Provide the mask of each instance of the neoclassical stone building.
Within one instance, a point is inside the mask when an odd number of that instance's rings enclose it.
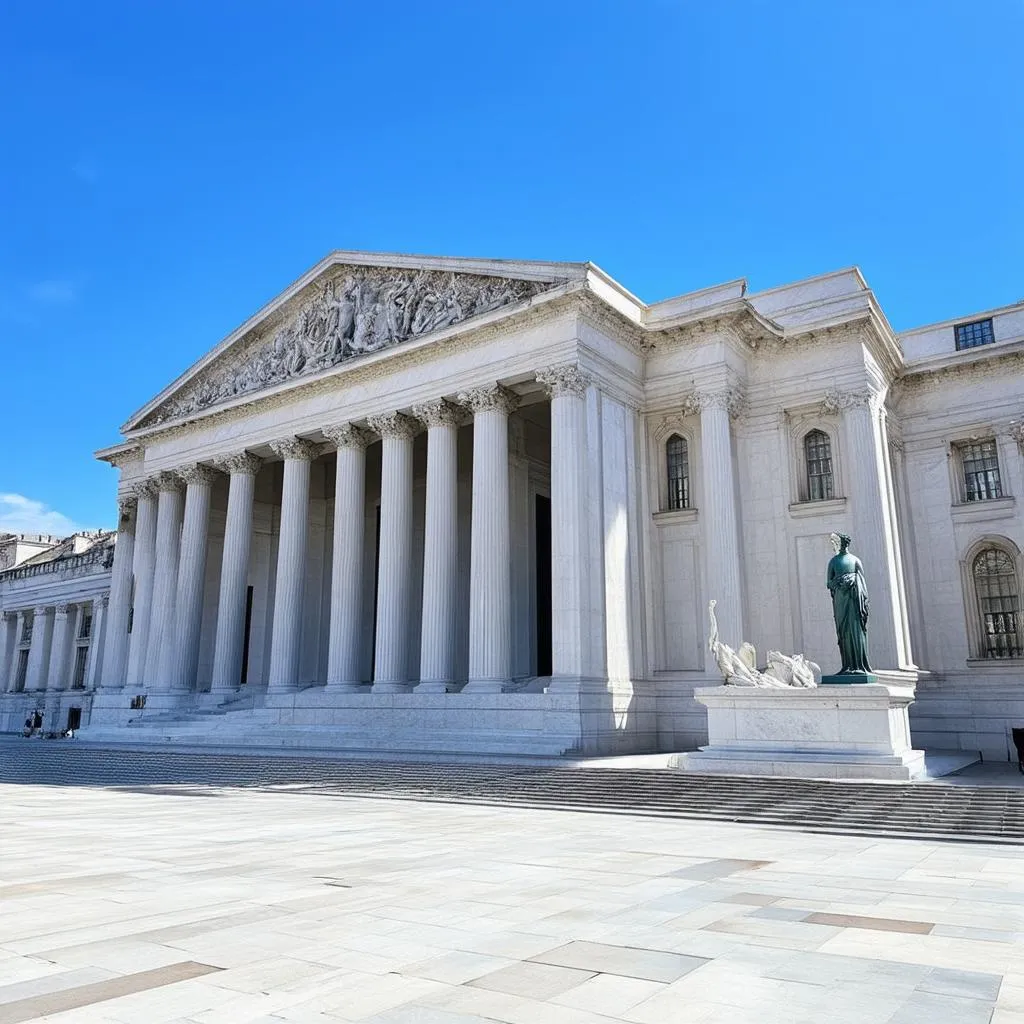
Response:
[[[412,751],[557,754],[692,749],[704,740],[704,712],[691,693],[716,678],[705,644],[707,600],[716,597],[723,640],[804,653],[828,670],[836,666],[834,630],[824,576],[832,530],[851,534],[871,591],[870,647],[875,669],[918,684],[914,745],[1008,755],[1010,726],[1024,723],[1020,597],[1024,523],[1015,497],[1024,495],[1024,304],[896,335],[856,268],[749,295],[743,280],[647,305],[591,264],[497,261],[336,252],[314,267],[129,419],[120,443],[97,454],[119,470],[120,518],[101,677],[86,735]]]

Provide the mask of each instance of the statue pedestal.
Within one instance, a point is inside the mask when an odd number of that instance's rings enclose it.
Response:
[[[694,697],[707,708],[709,744],[698,751],[680,755],[677,766],[691,772],[836,779],[910,780],[924,775],[924,753],[911,747],[908,708],[914,698],[914,673],[877,672],[878,682],[847,686],[778,689],[722,686],[695,689]]]

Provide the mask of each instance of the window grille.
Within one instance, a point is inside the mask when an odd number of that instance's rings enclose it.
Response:
[[[1022,656],[1020,641],[1020,605],[1016,570],[1013,559],[1004,551],[994,548],[982,551],[974,560],[973,572],[982,626],[982,656],[986,658],[1016,658]]]
[[[995,440],[988,440],[980,442],[964,444],[960,448],[964,479],[964,498],[968,502],[1001,498],[1002,494],[997,448]]]
[[[87,612],[88,613],[83,613],[79,633],[79,639],[86,639],[91,636],[92,618],[92,614]]]
[[[807,483],[807,501],[828,500],[834,498],[834,481],[830,438],[825,432],[816,429],[811,431],[805,436],[804,443]]]
[[[688,449],[687,441],[679,435],[673,435],[666,443],[667,477],[668,481],[668,509],[677,510],[690,508]]]
[[[21,640],[23,642],[30,642],[32,638],[33,632],[34,619],[27,617],[23,620]]]
[[[963,350],[995,342],[992,319],[988,318],[978,321],[957,325],[955,329],[956,345],[957,350]]]
[[[76,650],[75,660],[72,679],[72,689],[84,689],[85,678],[88,650],[88,646],[78,646]]]

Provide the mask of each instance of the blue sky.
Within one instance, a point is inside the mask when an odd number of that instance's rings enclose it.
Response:
[[[853,264],[860,265],[897,330],[1024,298],[1024,84],[1024,4],[1019,0],[882,0],[857,3],[652,0],[580,3],[391,2],[82,2],[10,0],[0,35],[0,340],[1,364],[0,529],[65,530],[113,524],[116,471],[92,459],[94,449],[117,441],[119,424],[250,314],[333,248],[595,262],[648,302],[744,275],[755,290]]]

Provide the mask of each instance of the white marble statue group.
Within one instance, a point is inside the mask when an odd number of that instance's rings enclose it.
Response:
[[[326,283],[268,336],[240,347],[237,356],[204,376],[194,388],[160,411],[158,421],[176,418],[286,380],[320,372],[348,359],[456,324],[470,318],[532,297],[552,284],[489,276],[460,274],[431,270],[414,271],[374,267],[350,267]]]
[[[749,642],[743,642],[737,652],[720,641],[718,625],[714,610],[718,602],[711,600],[708,607],[711,629],[708,645],[726,685],[766,688],[808,688],[817,686],[821,676],[821,670],[817,664],[806,659],[803,654],[788,656],[770,649],[767,654],[768,666],[762,670],[757,669],[756,649]]]

